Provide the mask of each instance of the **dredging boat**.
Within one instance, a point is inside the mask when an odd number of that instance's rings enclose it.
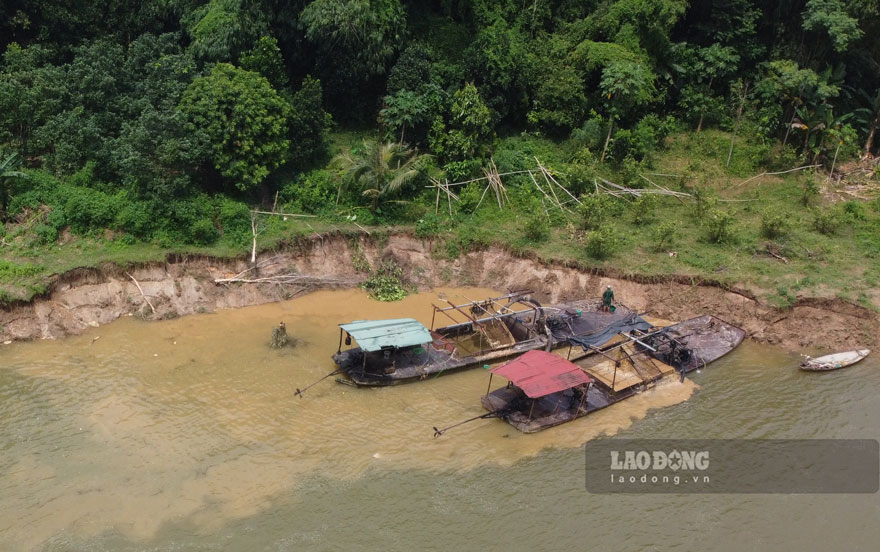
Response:
[[[686,373],[702,368],[733,350],[742,342],[746,334],[744,330],[711,315],[703,315],[661,328],[654,328],[648,333],[641,336],[634,344],[639,346],[639,354],[648,351],[653,358],[668,365],[674,366],[679,373]],[[575,336],[569,341],[583,346],[585,350],[589,350],[582,337]],[[617,342],[625,338],[617,336]],[[616,343],[612,341],[608,345]]]
[[[609,331],[611,336],[631,328],[636,316],[629,308],[619,304],[613,313],[600,311],[600,301],[582,300],[546,306],[531,298],[532,290],[520,290],[501,296],[457,305],[447,301],[447,306],[434,305],[430,330],[415,319],[363,320],[340,325],[339,348],[332,358],[345,378],[337,378],[337,382],[362,386],[382,386],[413,382],[501,360],[535,349],[549,349],[566,344],[571,336],[591,336]],[[448,318],[454,323],[446,326],[434,328],[438,315]],[[343,345],[351,345],[354,340],[358,346],[343,350]]]
[[[662,380],[679,374],[682,382],[685,374],[716,360],[740,344],[746,334],[743,330],[712,316],[701,316],[672,326],[657,328],[639,318],[640,322],[626,332],[619,332],[599,347],[595,343],[606,335],[597,334],[589,337],[571,337],[567,358],[543,351],[531,351],[490,371],[489,387],[480,401],[488,413],[441,430],[434,427],[435,438],[455,426],[477,419],[502,418],[524,433],[532,433],[576,419],[621,401],[656,385]],[[492,377],[497,374],[509,380],[507,386],[491,391]],[[573,345],[580,345],[587,354],[572,362]]]

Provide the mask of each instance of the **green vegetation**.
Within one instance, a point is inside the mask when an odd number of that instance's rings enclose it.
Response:
[[[403,281],[403,273],[401,268],[395,264],[383,262],[361,285],[368,293],[373,298],[380,301],[397,301],[403,299],[408,294],[408,290]]]
[[[627,273],[679,274],[753,286],[784,305],[798,294],[843,295],[875,303],[876,265],[880,250],[880,199],[862,201],[877,194],[876,131],[880,121],[880,70],[875,63],[880,27],[880,2],[841,0],[694,2],[675,0],[540,0],[527,6],[507,0],[432,2],[373,0],[145,2],[126,10],[51,0],[0,10],[0,300],[26,299],[44,290],[52,275],[87,264],[157,260],[169,251],[239,256],[250,246],[254,210],[317,215],[309,220],[278,216],[259,218],[259,247],[274,247],[317,232],[392,225],[430,240],[436,257],[451,258],[491,243]],[[377,295],[396,297],[393,271],[382,269],[371,277]],[[503,186],[487,186],[486,171],[501,173]],[[643,190],[640,196],[623,193],[615,185]],[[459,184],[437,194],[436,182]],[[843,188],[856,183],[855,196]]]

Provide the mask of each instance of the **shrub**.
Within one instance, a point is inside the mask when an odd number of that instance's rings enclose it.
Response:
[[[832,235],[836,233],[841,223],[841,218],[837,210],[833,209],[826,210],[818,210],[814,212],[813,228],[818,232],[824,235]]]
[[[787,233],[789,225],[788,219],[778,210],[771,207],[764,210],[761,214],[761,233],[765,238],[773,239],[782,236]]]
[[[63,205],[67,221],[73,231],[79,234],[83,234],[106,228],[113,224],[120,207],[119,194],[112,196],[97,190],[82,187],[66,186],[66,200]]]
[[[566,168],[566,186],[572,194],[579,195],[595,188],[594,182],[597,175],[596,162],[589,150],[583,149],[579,151]]]
[[[440,233],[442,224],[441,225],[441,220],[435,213],[427,213],[417,221],[415,230],[416,236],[423,239],[436,236]]]
[[[459,257],[461,253],[461,248],[459,242],[453,239],[451,239],[446,241],[445,247],[446,249],[446,259],[453,260]]]
[[[632,132],[628,129],[618,129],[613,135],[612,139],[611,139],[606,157],[621,163],[630,153],[632,144]]]
[[[46,216],[45,223],[53,228],[57,231],[60,231],[63,227],[67,225],[67,220],[63,209],[52,208]]]
[[[528,241],[535,243],[545,242],[550,236],[550,222],[545,213],[538,213],[529,217],[525,224],[525,236]]]
[[[442,167],[449,182],[459,182],[479,175],[482,164],[479,158],[465,161],[454,161],[447,163]]]
[[[797,166],[801,162],[801,158],[796,148],[789,144],[784,147],[775,147],[767,149],[762,160],[762,164],[768,169],[772,171],[779,170],[786,170]]]
[[[484,188],[477,183],[471,183],[464,186],[459,194],[459,205],[461,210],[469,213],[474,211],[479,203],[483,194]]]
[[[330,171],[321,169],[300,174],[292,181],[284,185],[280,193],[286,212],[293,212],[318,213],[335,207],[337,188]]]
[[[375,272],[361,285],[368,293],[372,298],[381,301],[396,301],[405,298],[408,292],[402,281],[402,269],[393,263],[383,262]]]
[[[597,230],[589,232],[586,237],[586,251],[589,256],[599,260],[607,258],[613,255],[619,248],[622,241],[615,232],[613,228],[609,226],[605,226]]]
[[[820,189],[818,180],[815,173],[809,173],[803,180],[801,191],[801,203],[805,206],[809,206],[813,199],[819,195]]]
[[[653,236],[655,247],[660,252],[673,243],[675,237],[677,226],[675,222],[671,220],[667,220],[656,226],[653,233]]]
[[[217,240],[219,236],[219,232],[211,219],[205,218],[200,218],[192,223],[189,228],[190,242],[200,245],[208,245]]]
[[[58,234],[58,230],[53,226],[46,224],[40,224],[35,227],[33,231],[36,237],[38,243],[44,245],[53,243],[57,240]]]
[[[36,209],[43,204],[53,205],[59,203],[55,199],[60,185],[57,179],[52,175],[44,171],[34,171],[29,174],[29,180],[13,179],[11,188],[8,192],[10,196],[6,214],[10,217],[21,213],[27,209]]]
[[[235,201],[224,196],[220,196],[214,200],[218,225],[224,241],[234,245],[243,245],[250,241],[252,232],[251,227],[251,218],[249,209],[245,204]]]
[[[597,193],[582,195],[580,198],[581,203],[578,207],[578,212],[582,218],[581,222],[584,229],[596,229],[600,227],[607,217],[616,215],[620,213],[620,206],[609,196]]]
[[[675,117],[669,116],[662,119],[656,115],[650,114],[642,118],[635,126],[632,131],[632,137],[630,147],[630,154],[634,156],[639,160],[644,159],[652,152],[663,147],[663,141],[671,132],[675,130],[676,122]]]
[[[590,150],[596,150],[602,143],[604,136],[602,131],[603,123],[602,118],[594,113],[592,117],[587,119],[581,127],[572,131],[571,135],[571,139],[578,144]]]
[[[634,224],[641,225],[653,220],[657,203],[656,197],[652,195],[644,194],[631,203],[631,212]]]
[[[623,161],[621,168],[623,179],[623,184],[629,187],[636,188],[642,188],[645,181],[641,178],[640,174],[646,171],[648,167],[647,163],[644,160],[640,161],[632,156],[627,156]]]
[[[709,242],[718,244],[732,242],[735,236],[733,224],[734,220],[733,216],[726,212],[717,209],[713,209],[708,213],[706,218],[707,238]]]
[[[461,225],[457,231],[457,241],[462,252],[466,253],[476,248],[487,246],[488,244],[487,240],[477,234],[474,226],[468,225]]]
[[[702,184],[696,184],[690,190],[695,202],[695,214],[698,220],[703,220],[707,213],[713,210],[716,204],[717,206],[717,199],[715,191],[711,188]]]
[[[139,201],[128,199],[125,194],[121,194],[120,208],[116,214],[114,223],[116,227],[142,239],[150,239],[163,218],[159,213],[161,208],[158,200],[150,201]]]
[[[851,200],[844,203],[843,206],[843,213],[849,218],[854,221],[865,221],[867,218],[867,214],[863,203]]]

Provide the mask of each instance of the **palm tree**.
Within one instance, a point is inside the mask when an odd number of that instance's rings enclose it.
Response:
[[[330,164],[341,170],[342,178],[337,196],[337,203],[343,187],[355,187],[360,190],[362,195],[371,199],[370,209],[374,212],[378,209],[380,200],[394,194],[421,173],[420,165],[429,155],[419,154],[399,143],[383,143],[376,141],[369,142],[365,141],[362,148],[355,150],[350,148],[334,157]]]
[[[9,193],[9,184],[13,179],[20,178],[24,179],[28,178],[26,174],[17,170],[21,164],[19,153],[13,153],[7,154],[0,151],[0,220],[4,220],[5,216]]]

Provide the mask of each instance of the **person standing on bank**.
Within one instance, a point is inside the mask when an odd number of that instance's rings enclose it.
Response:
[[[611,308],[614,300],[614,294],[611,285],[608,285],[602,296],[602,312],[611,312]]]

